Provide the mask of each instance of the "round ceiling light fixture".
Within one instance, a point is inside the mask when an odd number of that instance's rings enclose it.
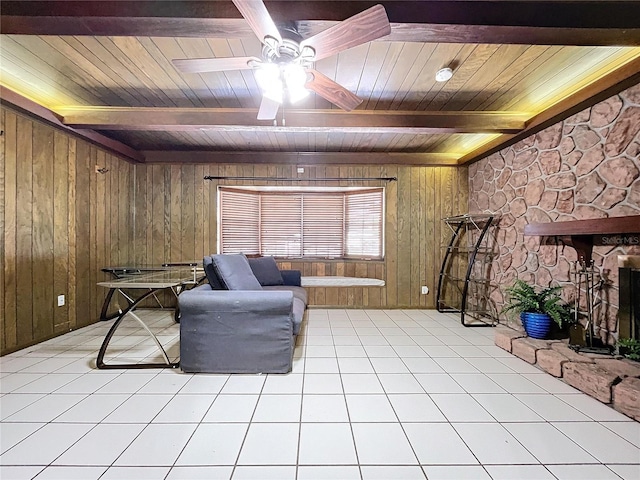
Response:
[[[443,82],[447,81],[452,78],[453,74],[453,70],[449,67],[445,67],[436,72],[435,79],[439,82]]]

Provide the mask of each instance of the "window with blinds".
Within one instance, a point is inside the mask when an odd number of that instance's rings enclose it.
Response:
[[[382,259],[383,253],[384,188],[328,188],[324,190],[313,187],[281,190],[275,188],[245,187],[219,187],[219,252],[224,253],[238,253],[268,255],[289,258],[355,258]]]
[[[258,253],[260,246],[260,236],[255,233],[260,231],[260,220],[259,216],[260,206],[260,197],[254,194],[240,190],[225,189],[220,191],[220,218],[225,218],[224,222],[219,222],[219,238],[225,246],[225,253]]]

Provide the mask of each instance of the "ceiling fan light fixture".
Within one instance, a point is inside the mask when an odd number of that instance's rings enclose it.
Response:
[[[293,87],[295,88],[287,87],[289,101],[294,104],[300,101],[305,98],[309,95],[309,91],[303,86],[301,87]]]
[[[304,68],[299,64],[288,64],[282,67],[282,73],[288,88],[297,87],[303,87],[307,80],[307,74]]]
[[[263,91],[263,96],[278,103],[283,104],[283,85],[281,81],[277,80],[272,87]]]
[[[306,97],[309,93],[305,86],[307,79],[307,73],[302,65],[293,63],[295,64],[288,64],[282,67],[282,73],[287,87],[289,100],[293,103],[296,103]]]
[[[450,67],[446,67],[437,71],[435,76],[435,80],[438,82],[445,82],[451,79],[453,75],[453,71]]]
[[[275,64],[271,63],[262,63],[255,71],[255,75],[256,81],[263,92],[270,90],[275,88],[274,84],[277,83],[281,86],[282,84],[280,78],[280,71],[279,67]]]

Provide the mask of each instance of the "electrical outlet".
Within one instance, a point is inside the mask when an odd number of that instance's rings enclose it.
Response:
[[[425,295],[429,293],[429,289],[428,286],[422,286],[421,289],[421,294]]]
[[[305,171],[303,167],[297,167],[297,173],[300,174],[304,173],[304,171]]]
[[[65,304],[65,295],[58,295],[57,299],[57,303],[58,307],[64,306]]]

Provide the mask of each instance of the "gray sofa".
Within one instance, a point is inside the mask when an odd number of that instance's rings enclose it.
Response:
[[[222,373],[286,373],[291,371],[293,354],[296,339],[302,324],[307,303],[307,293],[300,285],[300,271],[279,271],[272,257],[248,258],[241,254],[224,254],[205,257],[203,261],[209,283],[184,292],[179,297],[180,319],[180,365],[183,372]]]

